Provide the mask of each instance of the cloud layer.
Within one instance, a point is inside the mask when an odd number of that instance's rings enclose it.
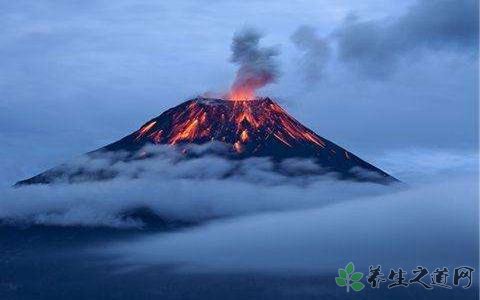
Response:
[[[50,185],[35,185],[3,189],[0,204],[0,219],[9,223],[44,224],[72,226],[79,225],[90,226],[139,227],[142,221],[124,217],[130,212],[140,209],[148,209],[165,221],[198,222],[220,217],[229,217],[266,211],[285,210],[322,206],[365,195],[390,192],[400,187],[363,183],[355,183],[337,180],[334,173],[320,176],[286,176],[274,171],[274,164],[267,158],[257,158],[240,161],[232,161],[209,155],[196,159],[182,160],[177,152],[165,147],[158,146],[148,150],[158,155],[153,158],[126,162],[118,161],[118,156],[82,157],[62,167],[72,174],[77,174],[79,170],[93,174],[101,172],[117,175],[111,181],[89,182],[87,178],[78,177],[75,184],[67,184],[67,176]],[[299,174],[319,167],[308,160],[292,160],[282,162],[284,168]],[[198,147],[194,151],[205,151],[205,147]],[[235,175],[227,177],[234,169]]]
[[[141,239],[112,245],[106,250],[92,250],[117,256],[120,264],[176,266],[176,271],[197,272],[260,272],[319,273],[332,272],[349,261],[354,261],[358,268],[367,270],[369,264],[379,264],[393,268],[400,267],[414,269],[418,264],[430,268],[447,265],[475,265],[478,249],[478,186],[477,177],[457,177],[395,193],[361,197],[355,201],[337,203],[326,207],[292,212],[271,213],[214,222],[207,225],[171,234],[160,234]],[[335,193],[319,189],[318,193],[334,197]]]

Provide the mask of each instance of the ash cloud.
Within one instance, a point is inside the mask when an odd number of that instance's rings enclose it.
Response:
[[[434,1],[420,0],[415,4],[403,15],[396,19],[389,19],[369,21],[362,21],[353,16],[349,17],[337,32],[339,56],[342,61],[370,76],[376,78],[381,78],[389,75],[394,71],[399,59],[406,54],[410,54],[418,50],[439,50],[476,52],[478,42],[478,0],[456,0]],[[414,53],[419,56],[419,52]]]
[[[275,82],[279,75],[279,67],[276,58],[280,52],[277,47],[260,47],[260,41],[263,36],[259,31],[253,28],[246,28],[234,34],[231,46],[232,55],[230,61],[239,66],[235,80],[232,86],[232,91],[245,91],[258,89],[270,83]]]
[[[324,75],[324,70],[331,56],[331,48],[329,43],[326,39],[319,37],[315,32],[315,28],[308,26],[300,26],[291,37],[291,40],[294,44],[302,53],[301,62],[301,66],[307,83],[315,83],[322,79]]]
[[[397,17],[393,16],[383,19],[363,20],[355,14],[350,14],[342,24],[338,26],[328,38],[330,45],[326,44],[328,39],[316,37],[312,28],[301,26],[292,36],[292,41],[302,53],[305,76],[309,80],[321,77],[326,64],[329,58],[329,47],[335,47],[338,61],[361,74],[374,79],[386,79],[396,70],[397,66],[402,59],[418,60],[427,51],[433,52],[438,51],[452,52],[458,54],[465,54],[473,58],[477,57],[479,32],[478,25],[478,0],[451,0],[437,1],[419,0],[407,9],[405,13]]]

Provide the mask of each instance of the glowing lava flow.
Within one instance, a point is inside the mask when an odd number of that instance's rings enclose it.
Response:
[[[144,126],[138,131],[138,136],[137,134],[136,140],[137,140],[144,136],[156,123],[156,121],[154,121]]]
[[[277,104],[268,98],[232,101],[219,99],[197,98],[167,112],[168,122],[162,121],[158,118],[154,119],[142,126],[135,136],[135,142],[150,142],[156,144],[166,144],[175,145],[185,143],[201,144],[214,140],[232,145],[233,150],[240,153],[260,151],[263,144],[275,141],[289,148],[305,143],[315,148],[322,149],[327,147],[325,142],[313,132],[298,122]]]
[[[359,180],[383,183],[395,181],[393,177],[362,160],[350,152],[327,140],[322,138],[293,118],[276,103],[268,98],[260,98],[243,101],[235,101],[199,97],[185,102],[164,112],[159,116],[147,122],[136,131],[115,142],[93,152],[89,155],[110,152],[132,153],[135,159],[139,157],[147,159],[158,155],[144,147],[149,144],[172,145],[186,159],[213,154],[232,159],[241,159],[253,157],[269,157],[273,163],[280,163],[277,169],[293,176],[309,174],[323,174],[331,171],[345,178],[355,178]],[[78,175],[66,175],[63,167],[50,170],[26,180],[17,183],[16,185],[54,182],[55,178],[68,176],[71,182],[88,178],[97,178],[104,181],[106,172],[82,173]],[[290,168],[292,164],[288,162],[288,169],[282,169],[282,162],[288,158],[307,159],[321,167],[317,170],[298,173]],[[224,145],[227,147],[201,147],[201,154],[187,145],[194,144],[205,144],[213,141]],[[360,168],[373,172],[379,176],[364,178],[356,172],[350,172],[354,168]],[[125,162],[131,158],[127,155]]]
[[[237,101],[247,101],[255,98],[256,97],[253,89],[247,88],[236,88],[238,89],[234,89],[228,94],[227,98],[230,100]]]

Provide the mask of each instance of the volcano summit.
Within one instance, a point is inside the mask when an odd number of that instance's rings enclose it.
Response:
[[[133,159],[148,159],[149,155],[145,152],[140,157],[136,154],[148,145],[169,145],[180,152],[186,160],[198,154],[189,153],[188,145],[199,145],[215,142],[225,145],[226,151],[216,154],[230,160],[239,160],[255,157],[270,158],[276,166],[275,171],[291,176],[319,175],[329,173],[335,174],[338,178],[386,184],[397,180],[385,172],[366,162],[345,149],[321,137],[288,114],[280,105],[268,98],[258,98],[254,100],[229,100],[197,97],[170,109],[147,122],[136,131],[118,141],[86,154],[92,157],[100,154],[127,153],[122,160],[127,162]],[[71,182],[114,178],[115,174],[99,171],[92,172],[85,169],[69,172],[68,166],[64,165],[49,170],[26,180],[20,181],[15,185],[47,183],[54,182],[61,177]],[[313,174],[289,173],[281,167],[281,162],[288,159],[308,159],[321,168]]]

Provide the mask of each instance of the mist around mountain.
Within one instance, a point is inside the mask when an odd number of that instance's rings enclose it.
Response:
[[[159,116],[148,121],[136,131],[117,141],[99,149],[86,154],[85,159],[89,161],[83,165],[67,163],[61,166],[53,168],[31,178],[17,182],[17,186],[28,184],[46,184],[62,181],[73,183],[94,180],[107,180],[116,177],[119,173],[116,169],[117,163],[134,162],[144,159],[152,160],[164,156],[166,151],[155,149],[155,145],[170,145],[168,149],[182,153],[174,158],[179,161],[206,156],[217,156],[224,159],[236,161],[241,165],[243,160],[251,158],[262,158],[270,161],[274,164],[272,171],[287,176],[302,177],[323,175],[344,179],[385,184],[397,182],[395,178],[385,172],[361,159],[349,151],[318,135],[293,118],[279,105],[267,97],[248,100],[226,100],[199,97],[185,102],[164,112]],[[239,174],[238,169],[234,167],[224,173],[223,178]]]

